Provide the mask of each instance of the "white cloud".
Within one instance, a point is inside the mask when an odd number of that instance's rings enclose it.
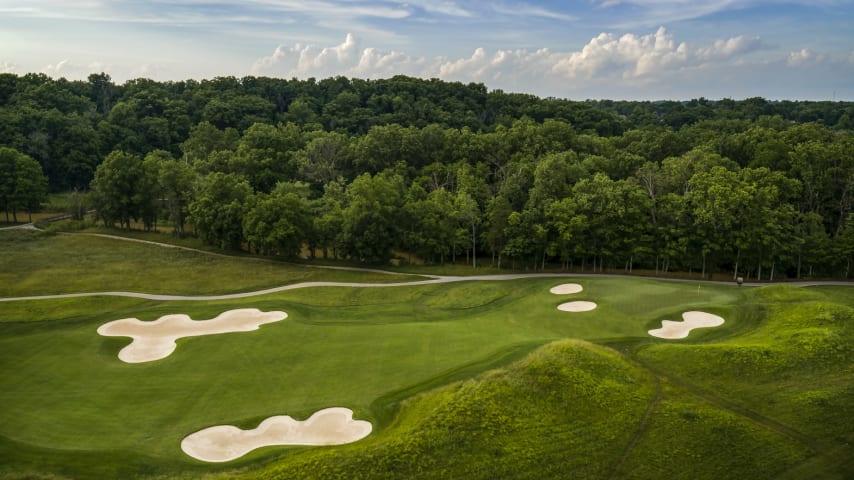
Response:
[[[163,65],[156,63],[142,63],[134,66],[130,71],[130,78],[147,78],[156,79],[165,78],[168,74],[169,68]]]
[[[490,83],[505,82],[520,83],[534,81],[548,75],[556,55],[547,49],[541,49],[531,52],[523,49],[517,50],[499,50],[490,55],[482,48],[477,48],[470,58],[464,58],[452,61],[446,59],[438,65],[438,70],[435,76],[447,80],[454,80],[468,82],[485,82]]]
[[[263,57],[254,63],[251,70],[255,74],[281,74],[285,76],[325,76],[341,74],[343,69],[349,68],[356,64],[360,58],[357,42],[352,34],[347,34],[344,43],[331,47],[319,48],[311,45],[303,46],[299,43],[292,47],[278,46],[271,56]]]
[[[663,26],[653,34],[644,35],[626,34],[619,37],[609,33],[603,33],[593,39],[579,51],[568,53],[553,66],[553,72],[569,79],[620,76],[625,79],[648,79],[663,78],[681,70],[729,61],[736,57],[759,49],[762,44],[758,38],[741,36],[718,40],[711,45],[692,48],[685,42],[678,42]]]
[[[704,60],[725,60],[737,55],[754,51],[761,47],[761,40],[757,37],[749,37],[741,35],[724,40],[716,40],[711,46],[700,48],[697,52],[698,58]]]
[[[625,27],[632,26],[648,26],[652,24],[668,24],[680,21],[697,19],[722,12],[743,10],[754,7],[771,7],[775,5],[788,6],[799,5],[811,8],[842,5],[848,0],[598,0],[598,8],[605,9],[620,7],[632,8],[632,16],[628,18],[621,16],[618,24]]]
[[[677,43],[673,37],[661,26],[654,34],[644,35],[625,34],[619,37],[609,33],[603,33],[591,40],[582,50],[568,54],[554,65],[553,72],[571,79],[580,77],[589,78],[595,76],[619,74],[624,78],[639,77],[661,73],[667,69],[681,66],[687,63],[690,55],[686,42]]]
[[[77,80],[86,79],[89,74],[105,72],[112,76],[115,72],[114,67],[97,61],[93,61],[86,65],[80,65],[69,59],[64,59],[52,64],[48,64],[39,71],[53,78],[58,78],[62,77],[71,80]],[[135,65],[135,66],[119,73],[122,78],[137,78],[141,77],[156,78],[155,72],[147,65]]]
[[[300,0],[246,0],[236,3],[253,5],[262,5],[274,10],[288,11],[318,17],[332,16],[337,17],[372,17],[390,19],[399,19],[408,17],[410,13],[409,8],[393,8],[381,6],[370,6],[352,2],[320,2],[314,1],[308,2]]]
[[[395,51],[384,53],[374,48],[366,48],[363,51],[357,65],[348,71],[348,75],[369,78],[380,78],[392,76],[399,74],[417,75],[424,71],[428,62],[424,57],[418,58],[411,57],[403,53]]]
[[[0,13],[37,18],[116,23],[152,24],[173,26],[194,25],[253,24],[283,23],[290,20],[277,18],[284,14],[305,18],[328,20],[333,19],[355,21],[360,18],[402,19],[412,15],[407,5],[394,6],[372,5],[367,2],[335,1],[262,0],[237,0],[232,2],[188,0],[137,2],[128,0],[80,2],[71,2],[52,0],[31,0],[30,6],[23,8],[0,8]]]
[[[503,5],[494,5],[493,10],[500,14],[518,16],[538,17],[571,22],[577,20],[577,17],[570,15],[552,11],[538,6],[522,3],[523,4]]]
[[[0,73],[16,73],[17,67],[14,63],[12,63],[4,61],[4,62],[0,63]]]
[[[468,10],[460,6],[456,2],[450,1],[413,0],[393,0],[398,4],[406,6],[415,6],[422,9],[427,12],[456,17],[472,17],[474,14]]]
[[[64,59],[54,64],[49,64],[42,68],[41,72],[49,76],[54,77],[60,77],[65,76],[68,72],[72,71],[77,70],[77,67],[71,63],[68,59]]]
[[[603,33],[591,39],[582,49],[575,51],[554,51],[545,48],[536,50],[498,50],[491,52],[484,48],[476,48],[469,57],[427,59],[396,51],[385,52],[375,48],[358,49],[356,40],[349,33],[343,44],[325,48],[297,45],[292,47],[280,46],[269,56],[259,59],[252,67],[253,74],[292,77],[326,76],[339,74],[367,78],[385,77],[400,74],[467,82],[481,82],[515,89],[545,82],[560,83],[569,80],[578,85],[598,83],[604,80],[643,83],[673,78],[681,72],[730,63],[763,46],[758,38],[741,36],[718,40],[709,45],[694,47],[678,41],[662,26],[655,33],[643,35]]]
[[[803,48],[802,50],[796,51],[790,53],[786,61],[787,65],[793,67],[797,67],[811,65],[822,62],[827,58],[823,55],[818,54],[807,48]]]
[[[745,8],[749,2],[732,0],[605,0],[600,3],[599,8],[611,8],[629,5],[640,8],[629,18],[619,16],[624,19],[623,26],[636,25],[644,25],[668,23],[699,18],[715,13],[735,8]]]

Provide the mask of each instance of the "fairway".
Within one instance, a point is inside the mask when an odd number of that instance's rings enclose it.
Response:
[[[19,478],[30,472],[78,478],[195,477],[204,473],[231,478],[307,478],[360,475],[373,478],[492,478],[512,475],[529,478],[569,475],[622,478],[772,478],[799,470],[834,478],[851,472],[854,365],[851,348],[854,297],[846,287],[809,288],[773,287],[754,289],[729,285],[666,282],[651,279],[564,276],[372,287],[309,287],[240,299],[193,301],[163,301],[103,296],[0,303],[0,478]],[[149,259],[166,249],[111,240],[59,236],[39,238],[22,246],[20,239],[4,237],[4,246],[15,246],[2,262],[5,278],[23,278],[22,284],[5,281],[3,297],[108,289],[190,294],[229,293],[317,277],[361,283],[406,279],[376,273],[322,271],[172,250],[163,262],[150,265],[135,280],[88,275],[90,264],[64,264],[62,274],[79,278],[67,285],[48,280],[53,261],[26,259],[61,246],[70,259],[98,255],[124,257],[125,269],[135,268],[128,249],[143,249]],[[224,464],[199,461],[185,454],[180,445],[187,435],[220,424],[251,430],[272,416],[286,415],[299,422],[332,407],[352,410],[353,419],[370,422],[374,430],[367,438],[348,445],[323,447],[283,446],[257,448]],[[98,335],[101,325],[128,317],[150,322],[171,314],[208,320],[241,308],[287,314],[255,330],[178,338],[176,350],[156,360],[127,364],[117,357],[132,339]],[[692,330],[684,340],[657,339],[647,332],[687,312],[707,312],[725,319],[723,325]],[[582,312],[559,311],[566,302],[595,302],[595,309]],[[34,260],[42,266],[25,275]]]

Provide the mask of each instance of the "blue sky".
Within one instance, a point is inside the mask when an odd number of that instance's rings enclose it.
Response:
[[[816,99],[854,100],[854,0],[611,0],[527,1],[325,0],[308,2],[288,0],[112,0],[40,0],[18,1],[0,0],[0,72],[44,72],[54,77],[85,78],[89,73],[104,71],[120,82],[139,77],[167,80],[255,75],[302,78],[341,75],[365,78],[382,78],[398,74],[486,84],[488,88],[568,98],[655,99],[723,98]]]

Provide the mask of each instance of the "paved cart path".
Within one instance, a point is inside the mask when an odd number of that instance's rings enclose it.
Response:
[[[425,278],[424,280],[384,283],[330,282],[302,282],[253,291],[216,295],[198,295],[194,296],[154,294],[139,292],[115,291],[89,292],[0,298],[0,302],[63,299],[81,297],[110,296],[127,297],[161,301],[205,301],[238,299],[264,295],[303,288],[332,287],[358,288],[371,287],[389,287],[412,286],[473,281],[504,281],[531,278],[623,278],[646,279],[670,282],[720,285],[734,283],[706,280],[680,279],[611,274],[547,273],[490,274],[484,275],[456,276],[424,275],[366,268],[311,265],[300,265],[309,268],[356,271]],[[166,248],[174,248],[208,255],[257,261],[275,261],[250,257],[241,257],[163,243],[104,234],[79,233],[70,235],[83,235],[155,245]],[[830,285],[837,286],[854,286],[854,282],[834,281],[808,281],[806,282],[775,282],[799,287],[822,286]],[[744,286],[752,287],[770,285],[770,283],[743,283]]]
[[[623,278],[644,279],[683,283],[712,284],[728,284],[728,282],[705,281],[681,279],[672,279],[623,275],[589,274],[533,273],[522,274],[475,275],[469,276],[437,276],[428,279],[404,282],[380,283],[334,282],[302,282],[260,290],[217,295],[198,295],[194,296],[154,294],[138,292],[115,291],[89,292],[0,298],[0,302],[34,300],[63,299],[81,297],[110,296],[127,297],[163,301],[202,301],[238,299],[271,294],[291,290],[306,288],[329,287],[361,288],[368,287],[390,287],[413,286],[474,281],[503,281],[533,278]],[[786,284],[799,287],[822,286],[854,286],[853,282],[829,281],[819,281],[815,282],[786,282]],[[753,287],[769,285],[768,283],[745,283],[744,286]]]

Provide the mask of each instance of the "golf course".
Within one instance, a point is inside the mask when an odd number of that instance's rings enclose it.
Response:
[[[218,478],[405,478],[786,479],[854,477],[854,288],[842,285],[754,285],[561,273],[511,274],[488,268],[471,269],[472,276],[415,273],[315,267],[85,234],[51,234],[33,229],[0,230],[0,479]]]

